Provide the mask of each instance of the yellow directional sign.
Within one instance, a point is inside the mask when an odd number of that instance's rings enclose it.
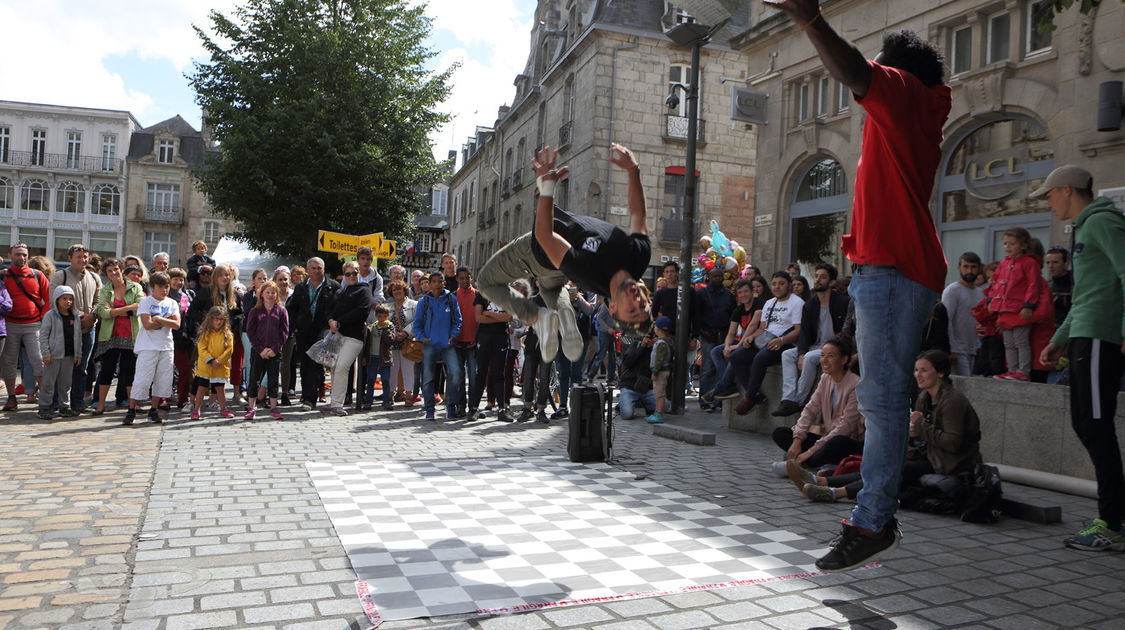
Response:
[[[320,251],[332,252],[343,255],[354,257],[359,248],[365,246],[371,247],[374,253],[374,258],[395,258],[397,250],[395,241],[385,240],[382,232],[358,236],[322,230],[318,231],[318,247]]]
[[[357,236],[323,230],[319,230],[318,235],[318,249],[322,251],[354,255],[360,246],[360,238]]]

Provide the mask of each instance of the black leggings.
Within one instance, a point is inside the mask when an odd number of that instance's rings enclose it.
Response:
[[[108,386],[112,383],[115,373],[119,371],[117,375],[118,382],[126,387],[131,386],[134,376],[136,360],[136,356],[132,350],[114,348],[106,351],[100,358],[102,365],[98,377],[98,385]]]
[[[278,399],[279,380],[281,363],[280,355],[264,359],[259,355],[257,350],[253,350],[251,356],[251,366],[248,393],[248,397],[256,398],[263,375],[267,376],[268,390],[268,398]]]
[[[493,392],[503,392],[505,367],[509,342],[507,332],[482,332],[478,330],[477,341],[477,378],[470,398],[469,409],[476,409],[481,401],[489,374],[491,376]],[[500,410],[506,408],[506,400],[501,396]]]
[[[862,455],[864,442],[855,440],[849,436],[838,435],[831,438],[820,447],[817,452],[807,458],[803,464],[804,467],[814,470],[828,464],[838,464],[841,460],[850,455]],[[787,452],[792,442],[792,429],[779,427],[772,433],[772,438],[779,447]],[[802,443],[802,452],[806,451],[821,439],[820,435],[808,433]]]

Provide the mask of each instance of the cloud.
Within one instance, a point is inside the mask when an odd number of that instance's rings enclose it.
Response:
[[[478,126],[493,126],[499,105],[510,104],[515,92],[513,83],[516,75],[523,71],[528,55],[535,0],[488,0],[487,10],[482,10],[481,3],[458,0],[429,0],[425,13],[433,18],[433,42],[440,54],[435,68],[445,69],[455,62],[462,63],[453,76],[450,97],[438,108],[453,115],[453,120],[431,135],[435,157],[442,160],[450,149],[458,149]]]
[[[5,48],[9,51],[23,51],[19,58],[10,58],[0,68],[0,85],[4,85],[3,98],[11,100],[128,110],[141,119],[155,109],[160,96],[147,93],[141,86],[127,86],[121,76],[107,69],[105,59],[112,56],[134,57],[144,60],[167,60],[179,71],[188,70],[193,57],[201,56],[204,52],[190,24],[209,25],[207,16],[212,6],[229,13],[234,0],[183,0],[154,2],[139,0],[100,1],[96,2],[53,0],[30,2],[23,0],[0,0],[0,23],[8,26],[5,33]]]

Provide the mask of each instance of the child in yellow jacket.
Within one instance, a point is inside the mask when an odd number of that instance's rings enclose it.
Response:
[[[226,408],[225,393],[225,386],[230,379],[231,359],[234,349],[234,340],[227,311],[223,306],[215,306],[210,309],[204,322],[201,326],[197,341],[197,352],[198,356],[194,384],[196,391],[191,417],[194,421],[200,417],[200,408],[209,389],[214,385],[216,398],[220,406],[220,415],[224,418],[232,418],[233,414]]]

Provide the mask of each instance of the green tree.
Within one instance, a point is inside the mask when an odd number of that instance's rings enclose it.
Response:
[[[447,82],[454,68],[434,74],[424,64],[436,54],[422,45],[431,28],[422,6],[409,8],[397,0],[249,0],[230,18],[214,10],[210,15],[213,33],[194,27],[210,55],[210,61],[197,63],[189,78],[220,150],[211,154],[195,177],[217,213],[241,222],[245,240],[255,248],[283,255],[309,255],[316,251],[317,229],[359,234],[383,231],[387,238],[401,238],[413,231],[413,217],[422,210],[423,200],[419,194],[441,178],[441,167],[433,159],[427,135],[449,117],[435,110],[448,94]]]
[[[1053,0],[1044,5],[1042,14],[1039,19],[1037,29],[1041,32],[1046,32],[1053,31],[1057,28],[1054,22],[1055,15],[1069,9],[1074,3],[1078,2],[1080,6],[1080,12],[1085,15],[1094,10],[1101,2],[1101,0]]]

